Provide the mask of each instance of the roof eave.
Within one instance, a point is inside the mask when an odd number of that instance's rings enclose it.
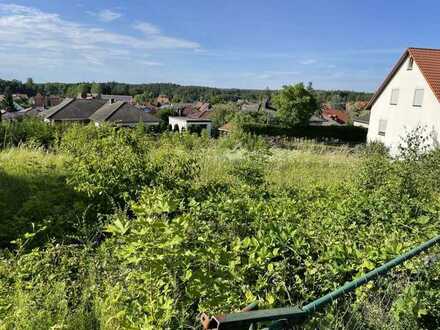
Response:
[[[108,121],[122,106],[127,102],[123,101],[116,101],[121,103],[112,111],[111,111],[107,117],[105,117],[103,121]]]
[[[376,101],[380,96],[386,87],[397,72],[406,59],[410,54],[410,50],[408,47],[401,56],[398,61],[394,66],[393,68],[379,87],[376,92],[370,100],[365,108],[367,110],[371,110],[372,107]]]
[[[56,111],[46,116],[43,117],[46,119],[51,120],[54,115],[58,113],[67,106],[72,103],[75,99],[76,98],[69,98],[71,99],[66,99],[65,104]],[[51,109],[47,110],[50,111],[50,110]]]

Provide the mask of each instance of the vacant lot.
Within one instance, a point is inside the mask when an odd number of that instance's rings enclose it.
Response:
[[[263,140],[247,135],[233,136],[216,140],[188,135],[166,134],[159,137],[150,136],[139,129],[131,131],[74,126],[42,148],[35,139],[29,144],[0,151],[0,227],[3,251],[0,261],[0,327],[7,329],[134,329],[191,328],[197,326],[196,316],[199,312],[218,313],[239,309],[252,301],[258,301],[261,307],[277,307],[310,301],[435,235],[439,227],[439,152],[393,162],[375,148],[355,151],[347,148],[329,148],[308,143],[297,145],[294,150],[268,148]],[[384,293],[382,287],[371,285],[334,304],[321,315],[329,327],[349,316],[365,329],[406,328],[435,329],[440,326],[439,283],[440,270],[438,266],[426,267],[419,258],[396,270],[400,290]],[[386,306],[367,299],[379,295],[389,302]],[[358,305],[369,307],[359,313]]]

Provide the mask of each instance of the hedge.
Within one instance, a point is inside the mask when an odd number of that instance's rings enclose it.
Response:
[[[366,139],[368,130],[362,127],[348,126],[318,126],[296,127],[291,127],[291,128],[279,126],[273,126],[261,124],[244,124],[240,127],[246,132],[253,133],[257,135],[278,136],[282,136],[313,139],[320,141],[335,141],[351,143],[361,143],[366,142]]]

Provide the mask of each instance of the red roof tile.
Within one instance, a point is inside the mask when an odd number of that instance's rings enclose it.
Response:
[[[194,112],[192,113],[187,115],[187,117],[195,119],[210,119],[213,113],[212,111],[204,110],[206,111],[202,111]]]
[[[334,120],[339,123],[342,124],[346,124],[349,120],[349,114],[346,112],[334,109],[327,107],[325,107],[322,112],[322,116],[326,119],[329,119]]]
[[[439,101],[440,103],[440,49],[427,49],[409,48],[409,52],[420,69],[425,78]]]
[[[440,49],[414,48],[408,48],[403,54],[392,70],[369,102],[366,108],[370,109],[389,83],[408,56],[412,57],[438,100],[440,103]]]
[[[218,129],[221,131],[231,132],[231,131],[235,129],[235,124],[231,122],[228,122],[226,123]]]

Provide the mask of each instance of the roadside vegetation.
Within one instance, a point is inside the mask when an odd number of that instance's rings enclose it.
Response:
[[[263,309],[309,302],[438,234],[440,209],[440,152],[420,153],[416,136],[408,143],[402,159],[390,159],[380,145],[355,147],[331,146],[296,140],[284,144],[282,148],[273,147],[263,138],[240,132],[214,140],[204,136],[168,133],[157,135],[147,134],[142,127],[131,130],[89,126],[54,127],[27,121],[14,125],[0,124],[1,149],[0,154],[0,329],[199,329],[197,315],[201,312],[215,314],[236,311],[256,300]],[[440,266],[438,262],[428,267],[420,257],[398,268],[396,284],[405,278],[405,289],[388,294],[391,302],[386,308],[368,298],[385,295],[377,285],[367,285],[342,302],[337,301],[320,317],[330,324],[338,319],[343,327],[345,315],[353,315],[365,329],[438,329],[440,325]],[[377,317],[378,308],[388,317]],[[360,304],[368,311],[357,313]],[[417,276],[422,268],[425,276]]]

